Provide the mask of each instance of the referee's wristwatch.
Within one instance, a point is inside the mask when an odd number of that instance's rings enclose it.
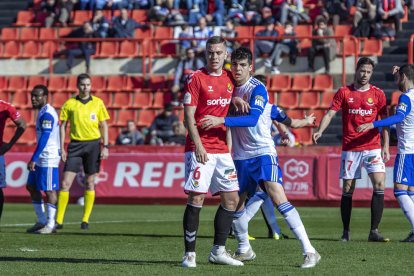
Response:
[[[103,145],[103,148],[109,148],[109,145]]]

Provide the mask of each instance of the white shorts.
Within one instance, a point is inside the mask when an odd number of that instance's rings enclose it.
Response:
[[[355,152],[351,151],[343,151],[341,156],[340,179],[361,179],[361,166],[364,166],[368,174],[373,173],[385,173],[385,165],[382,158],[381,153],[381,149],[376,149],[372,150],[367,150]]]
[[[205,194],[210,190],[211,195],[216,195],[222,192],[233,192],[231,191],[239,192],[239,187],[235,166],[231,157],[230,153],[220,154],[207,154],[209,159],[204,165],[196,161],[196,157],[194,152],[185,152],[185,182],[184,189],[185,193],[193,192],[199,194]]]

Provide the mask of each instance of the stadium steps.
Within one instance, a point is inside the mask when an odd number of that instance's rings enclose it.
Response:
[[[27,9],[29,6],[29,2],[31,1],[23,0],[0,0],[0,29],[4,27],[10,26],[15,20],[17,15],[18,11]]]

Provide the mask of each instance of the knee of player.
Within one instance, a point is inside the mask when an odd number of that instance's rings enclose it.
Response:
[[[187,203],[191,205],[198,206],[202,206],[204,201],[205,195],[203,194],[196,194],[190,193],[188,197]]]

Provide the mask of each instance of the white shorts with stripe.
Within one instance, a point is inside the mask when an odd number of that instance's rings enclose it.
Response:
[[[371,150],[367,150],[355,152],[356,151],[343,151],[341,156],[340,179],[361,179],[361,167],[364,166],[368,174],[373,173],[385,173],[385,165],[382,158],[381,153],[381,149],[375,149]]]
[[[216,195],[223,192],[239,191],[239,187],[236,170],[230,153],[220,154],[208,154],[208,161],[204,164],[198,163],[194,152],[185,152],[185,181],[184,190],[186,193],[193,192],[199,194],[206,194],[209,190],[211,194]]]

